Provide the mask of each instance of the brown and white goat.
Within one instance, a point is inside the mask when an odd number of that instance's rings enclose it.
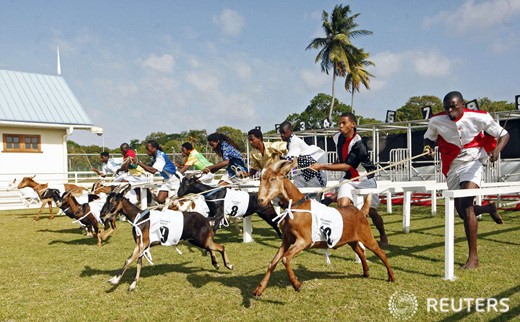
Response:
[[[101,216],[103,221],[109,220],[120,213],[126,216],[129,222],[134,226],[133,231],[133,235],[136,246],[132,254],[125,262],[121,270],[112,278],[108,281],[113,285],[117,285],[120,281],[123,275],[133,261],[137,259],[137,268],[135,277],[128,290],[130,291],[135,289],[139,278],[142,265],[142,259],[150,247],[161,244],[161,242],[151,241],[150,235],[151,223],[151,217],[159,215],[162,211],[154,210],[142,210],[133,204],[124,196],[130,186],[121,192],[111,192],[108,196],[106,202],[101,211]],[[213,266],[217,269],[219,269],[215,254],[215,250],[221,253],[225,265],[229,270],[233,269],[233,265],[229,263],[224,246],[213,241],[213,232],[208,221],[202,214],[195,212],[178,212],[170,210],[164,210],[170,212],[170,216],[182,216],[183,228],[180,236],[180,240],[185,240],[196,246],[206,250],[210,253]],[[161,227],[160,232],[161,240],[166,237],[163,233],[169,231]]]
[[[91,193],[98,195],[102,193],[106,194],[107,195],[113,190],[115,186],[111,186],[105,185],[103,180],[97,180],[93,185],[91,189]]]
[[[21,189],[25,187],[29,187],[33,189],[38,195],[42,203],[42,204],[34,220],[38,221],[42,211],[47,204],[50,211],[50,219],[53,219],[54,217],[52,206],[53,198],[52,193],[48,193],[49,185],[48,183],[43,184],[37,183],[34,179],[35,175],[31,177],[24,177],[20,183],[19,183],[17,188]],[[63,184],[64,191],[69,191],[75,195],[82,195],[83,191],[87,191],[87,189],[73,184]]]
[[[102,245],[102,240],[107,239],[102,237],[103,230],[99,231],[99,222],[95,215],[91,211],[89,203],[80,204],[74,197],[70,192],[65,192],[62,197],[57,190],[52,191],[54,195],[53,197],[54,201],[59,208],[69,217],[78,221],[81,226],[85,228],[87,235],[88,236],[97,238],[98,242],[97,244],[100,248]]]
[[[271,164],[263,171],[259,188],[258,197],[260,205],[267,205],[270,201],[279,196],[288,201],[295,201],[290,209],[293,213],[292,217],[286,216],[281,220],[280,227],[283,234],[282,244],[270,264],[264,277],[254,291],[253,296],[260,297],[266,287],[271,275],[277,264],[281,259],[287,271],[288,277],[295,290],[300,291],[302,284],[297,278],[290,264],[293,257],[304,249],[313,248],[328,248],[327,242],[323,241],[312,242],[312,224],[311,203],[286,176],[289,171],[296,166],[293,162],[282,160]],[[363,276],[368,278],[368,267],[365,255],[359,242],[376,254],[383,261],[388,273],[388,280],[392,283],[395,279],[394,274],[388,262],[386,255],[374,238],[366,215],[369,209],[371,196],[367,196],[361,211],[353,206],[337,208],[342,218],[343,228],[340,239],[335,245],[333,249],[349,244],[361,260],[363,268]]]

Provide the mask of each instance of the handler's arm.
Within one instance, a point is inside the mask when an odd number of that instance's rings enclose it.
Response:
[[[436,143],[433,141],[429,139],[425,138],[424,141],[424,145],[423,152],[426,153],[427,151],[429,156],[433,156],[434,154],[434,148]]]
[[[144,170],[153,174],[155,174],[158,170],[153,167],[149,165],[144,164],[143,162],[139,161],[137,164],[141,166]]]
[[[490,160],[491,162],[495,162],[498,158],[500,153],[505,147],[508,141],[510,136],[509,133],[507,133],[499,138],[497,144],[497,145],[494,150],[490,153]]]
[[[351,167],[350,165],[343,163],[325,164],[315,163],[314,163],[309,166],[309,168],[316,171],[320,170],[333,171],[348,171]]]
[[[223,161],[214,165],[209,166],[202,170],[204,173],[208,173],[209,172],[214,173],[220,169],[225,167],[229,164],[229,160],[223,160]]]

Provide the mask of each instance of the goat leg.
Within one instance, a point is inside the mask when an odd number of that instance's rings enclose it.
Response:
[[[50,210],[50,218],[48,219],[52,220],[54,217],[53,209],[52,204],[52,200],[50,201],[48,201],[48,205]]]
[[[113,285],[117,285],[120,281],[121,278],[130,265],[138,256],[138,255],[142,253],[141,249],[139,245],[136,245],[132,254],[125,262],[122,268],[116,275],[117,276],[112,277],[108,282]]]
[[[291,283],[296,291],[300,291],[303,283],[299,281],[290,265],[290,263],[293,257],[304,249],[307,244],[304,239],[299,239],[293,244],[289,248],[284,254],[281,260],[285,266],[289,279]]]
[[[253,292],[253,296],[259,298],[262,294],[266,287],[272,273],[276,267],[276,266],[282,257],[286,249],[284,244],[282,244],[278,250],[276,254],[270,263],[268,267],[267,271],[265,275]]]
[[[366,241],[362,241],[366,248],[367,248],[377,255],[382,261],[384,264],[387,270],[388,276],[388,281],[390,282],[394,282],[395,280],[395,276],[392,269],[389,264],[387,257],[385,253],[380,247],[376,240],[372,237],[371,240]]]
[[[213,254],[215,250],[216,251],[220,252],[225,266],[227,268],[230,270],[231,270],[235,267],[230,263],[229,264],[229,260],[225,251],[225,247],[224,246],[220,244],[214,243],[212,239],[208,241],[209,242],[207,246]]]
[[[353,243],[349,243],[349,244],[354,251],[358,256],[362,264],[363,270],[363,277],[369,277],[369,273],[368,272],[369,270],[368,265],[366,260],[366,256],[364,252],[359,243],[360,242],[351,242]]]
[[[36,216],[33,220],[36,221],[38,221],[41,214],[43,210],[44,207],[45,209],[46,203],[44,202],[42,202],[42,204],[39,210],[37,215]]]
[[[133,280],[128,289],[128,291],[132,291],[136,288],[138,280],[139,279],[142,266],[142,259],[144,255],[145,254],[141,254],[137,260],[137,265],[136,274]]]

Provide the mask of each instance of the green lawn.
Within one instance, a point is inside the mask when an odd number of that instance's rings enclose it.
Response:
[[[119,228],[102,248],[97,248],[95,239],[85,237],[69,217],[59,216],[51,221],[44,215],[38,223],[32,220],[35,210],[0,212],[0,272],[0,321],[139,321],[189,321],[193,320],[216,321],[396,321],[388,308],[390,297],[397,291],[396,300],[402,300],[405,293],[417,299],[417,312],[410,320],[421,321],[481,321],[520,320],[520,217],[518,212],[502,212],[505,224],[497,225],[488,217],[479,223],[479,242],[480,268],[468,271],[456,268],[457,280],[444,281],[444,209],[440,207],[438,217],[431,217],[429,207],[412,207],[411,233],[403,234],[401,208],[396,206],[392,215],[381,209],[391,244],[386,251],[396,275],[396,283],[388,283],[386,269],[373,253],[368,254],[371,277],[367,279],[361,277],[361,265],[354,263],[354,254],[348,246],[332,252],[332,267],[328,266],[322,253],[316,250],[306,251],[296,256],[292,263],[297,275],[304,283],[301,292],[295,292],[289,282],[282,263],[277,267],[263,296],[258,300],[250,295],[263,276],[280,243],[273,231],[257,217],[253,218],[253,243],[244,244],[232,228],[220,229],[215,240],[224,244],[235,269],[230,271],[223,267],[218,272],[212,267],[209,256],[203,256],[197,248],[180,245],[183,255],[179,255],[172,247],[152,247],[153,267],[145,261],[137,289],[132,292],[126,291],[135,273],[135,264],[129,269],[119,285],[114,287],[107,283],[134,249],[130,226],[127,222],[118,222]],[[505,306],[490,307],[490,312],[478,312],[473,304],[468,313],[467,305],[459,312],[427,312],[427,298],[453,300],[457,307],[460,300],[480,298],[506,301],[508,312],[496,312],[494,308],[504,310]],[[455,262],[457,267],[465,262],[467,250],[461,219],[456,218]]]

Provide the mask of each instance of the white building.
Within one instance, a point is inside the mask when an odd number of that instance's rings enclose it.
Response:
[[[0,166],[0,188],[4,188],[6,182],[11,181],[15,178],[21,179],[24,175],[45,174],[36,178],[44,179],[43,183],[53,178],[64,181],[68,172],[67,155],[67,138],[74,130],[86,130],[98,134],[102,134],[102,129],[94,126],[91,120],[64,79],[61,75],[46,75],[4,70],[0,70]]]

